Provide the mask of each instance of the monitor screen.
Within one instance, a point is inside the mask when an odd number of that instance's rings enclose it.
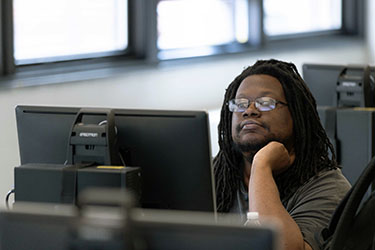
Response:
[[[184,249],[205,250],[209,249],[238,250],[254,249],[259,250],[273,250],[280,249],[278,231],[274,224],[266,223],[256,226],[244,226],[230,219],[217,220],[203,212],[196,212],[136,209],[130,211],[130,216],[125,217],[131,220],[129,228],[122,227],[121,216],[114,207],[91,216],[91,220],[82,219],[85,215],[84,210],[79,218],[78,213],[63,207],[58,211],[36,204],[20,206],[10,211],[0,211],[0,248],[16,250],[36,249],[41,250],[48,249],[92,249],[115,250],[125,249],[124,245],[130,241],[134,242],[132,249],[152,250]]]
[[[345,66],[343,65],[323,65],[307,64],[303,64],[303,77],[305,81],[315,98],[318,106],[336,106],[336,89],[338,77],[341,72]]]
[[[375,93],[374,91],[375,67],[369,67],[369,73],[367,74],[366,70],[367,65],[339,65],[317,64],[303,64],[302,71],[303,69],[303,76],[304,80],[314,96],[318,106],[344,107],[370,107],[374,106],[374,102],[373,97]]]
[[[135,216],[133,217],[136,236],[138,235],[146,249],[164,250],[185,249],[203,250],[210,249],[220,249],[227,250],[231,249],[242,250],[254,249],[259,250],[275,250],[280,248],[277,231],[274,224],[265,223],[266,221],[257,226],[245,226],[239,223],[236,217],[231,218],[231,213],[225,218],[214,220],[203,213],[194,213],[190,214],[186,213],[171,213],[162,210],[158,211],[136,211]]]
[[[62,206],[60,208],[48,206],[44,206],[40,204],[30,203],[26,205],[16,206],[9,210],[0,210],[0,249],[5,250],[18,250],[35,249],[44,250],[51,249],[62,250],[69,249],[67,243],[69,240],[69,225],[73,223],[75,211],[70,208]]]
[[[142,175],[141,206],[147,208],[207,211],[215,211],[215,201],[209,132],[208,114],[202,111],[131,110],[123,109],[113,109],[115,116],[115,124],[117,131],[118,146],[127,166],[140,166]],[[80,108],[68,107],[24,106],[16,106],[17,129],[21,164],[34,163],[62,164],[66,163],[68,144],[72,125]],[[84,115],[82,122],[89,124],[98,124],[104,120],[106,116],[94,115]]]

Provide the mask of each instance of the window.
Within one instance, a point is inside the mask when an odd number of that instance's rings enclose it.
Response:
[[[336,30],[341,29],[342,23],[341,25],[342,1],[340,0],[282,0],[284,1],[276,0],[264,0],[264,28],[265,34],[269,36],[291,34],[310,32],[332,30]]]
[[[359,34],[364,25],[363,17],[364,7],[363,1],[324,0],[154,0],[0,0],[0,18],[2,30],[0,34],[0,74],[16,78],[26,78],[33,75],[48,74],[55,72],[75,72],[94,71],[105,66],[112,70],[102,72],[121,72],[124,65],[154,63],[169,59],[186,58],[243,52],[260,48],[272,40],[286,38],[296,38],[299,34],[314,35],[318,33],[331,34],[339,32],[346,34]],[[269,37],[273,39],[263,39]]]
[[[14,26],[14,57],[17,64],[33,63],[49,61],[55,61],[67,59],[89,57],[96,53],[106,53],[126,50],[128,44],[127,19],[127,0],[32,0],[13,0]]]
[[[220,45],[232,42],[247,42],[248,38],[248,28],[247,23],[248,21],[246,0],[178,0],[173,1],[172,0],[160,1],[157,7],[158,39],[157,41],[159,49],[168,49],[204,46]]]
[[[249,31],[248,20],[249,22],[247,0],[161,0],[157,6],[157,47],[160,51],[171,49],[200,48],[210,54],[213,49],[210,47],[236,43],[247,43],[249,39]]]

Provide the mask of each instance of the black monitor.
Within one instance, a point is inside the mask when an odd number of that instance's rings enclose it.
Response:
[[[244,250],[252,249],[257,250],[273,250],[280,249],[280,243],[275,225],[263,220],[260,225],[245,226],[237,220],[235,215],[232,219],[230,214],[225,218],[214,220],[204,213],[192,213],[194,214],[175,213],[171,214],[163,210],[144,213],[140,210],[134,217],[136,233],[138,232],[139,237],[144,243],[147,249],[163,250],[186,249],[199,250],[216,249],[231,250],[229,249]]]
[[[20,206],[11,211],[0,211],[0,248],[4,250],[55,249],[63,250],[72,249],[92,249],[115,250],[125,249],[144,250],[169,250],[181,249],[202,250],[217,249],[230,250],[234,249],[239,250],[251,249],[262,250],[273,250],[280,249],[279,235],[276,226],[269,222],[256,226],[245,226],[228,217],[217,220],[205,213],[195,212],[137,209],[130,211],[130,216],[126,216],[129,226],[125,229],[121,215],[117,214],[115,208],[103,211],[92,216],[90,221],[83,219],[72,210],[61,207],[58,212],[37,204],[27,204],[27,206]],[[124,244],[128,244],[131,239],[133,248],[123,248]]]
[[[312,64],[307,63],[302,65],[303,73],[303,77],[305,81],[315,98],[318,106],[345,107],[374,107],[375,83],[375,67],[371,67],[367,65],[346,65]]]
[[[337,163],[342,167],[342,172],[353,185],[362,171],[361,166],[365,166],[374,153],[373,146],[373,137],[371,135],[373,129],[371,129],[373,118],[372,111],[375,104],[374,100],[375,96],[375,67],[367,65],[311,64],[303,64],[303,77],[307,85],[316,99],[318,112],[320,119],[335,150]]]
[[[20,250],[33,249],[48,250],[46,249],[64,250],[69,249],[67,243],[69,240],[69,225],[72,224],[75,218],[73,215],[76,214],[72,210],[66,207],[61,207],[60,211],[55,210],[56,206],[53,208],[49,206],[43,206],[30,203],[25,207],[21,206],[16,209],[10,210],[0,210],[0,249],[5,250]]]
[[[145,208],[209,211],[216,211],[213,173],[211,157],[208,114],[204,111],[141,110],[121,109],[113,109],[119,150],[127,166],[140,166],[142,175],[141,206]],[[16,106],[17,129],[21,164],[33,163],[40,164],[64,164],[66,160],[71,128],[77,114],[82,109],[74,107],[25,106]],[[86,115],[82,118],[84,123],[99,124],[106,117],[99,115]]]

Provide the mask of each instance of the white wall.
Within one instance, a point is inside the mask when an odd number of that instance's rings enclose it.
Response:
[[[275,58],[296,63],[300,70],[303,63],[357,63],[362,64],[367,62],[368,49],[363,42],[353,41],[347,41],[337,44],[320,44],[307,48],[295,48],[290,50],[273,52],[259,52],[243,55],[224,57],[218,57],[213,60],[195,63],[179,64],[168,67],[161,67],[131,72],[104,79],[24,88],[0,89],[0,112],[1,116],[0,129],[1,136],[0,143],[0,207],[4,206],[5,195],[13,185],[13,168],[19,164],[17,137],[14,111],[14,107],[19,104],[32,104],[82,106],[94,106],[132,108],[161,109],[205,110],[210,111],[212,126],[213,153],[217,152],[217,142],[216,128],[218,120],[218,113],[223,97],[225,88],[242,70],[246,66],[253,64],[258,59]]]

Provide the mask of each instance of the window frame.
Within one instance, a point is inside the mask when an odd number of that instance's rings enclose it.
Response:
[[[13,15],[12,0],[5,0],[0,2],[0,18],[1,22],[0,43],[1,49],[0,56],[1,60],[0,67],[0,75],[7,75],[13,73],[15,69],[13,53],[14,49],[13,48]]]
[[[145,67],[165,61],[190,59],[220,55],[255,51],[274,41],[295,40],[312,36],[328,36],[340,34],[347,36],[364,36],[364,21],[365,5],[364,0],[355,1],[347,0],[342,0],[342,26],[340,30],[310,32],[269,37],[264,34],[263,11],[263,0],[247,0],[249,5],[249,40],[246,44],[233,43],[211,47],[210,55],[200,54],[200,48],[195,49],[161,50],[157,49],[157,17],[156,8],[159,0],[128,0],[128,33],[128,48],[121,54],[96,58],[92,58],[15,66],[13,52],[13,31],[12,0],[5,0],[0,2],[0,59],[0,86],[21,86],[52,83],[84,79],[91,79],[103,77],[107,77],[116,72],[122,72],[135,67]],[[61,74],[69,74],[66,80],[61,79]],[[181,54],[184,56],[176,56],[176,52]],[[164,60],[160,60],[158,56],[163,56]],[[182,54],[189,52],[188,56]]]

